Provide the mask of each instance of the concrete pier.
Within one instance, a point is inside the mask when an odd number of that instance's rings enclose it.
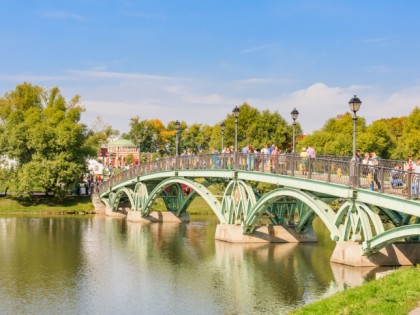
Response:
[[[420,262],[420,243],[395,243],[387,246],[376,253],[369,256],[363,256],[362,245],[356,242],[346,241],[348,242],[337,242],[335,249],[330,260],[332,262],[351,266],[360,267],[391,266],[399,266],[414,265]]]
[[[111,210],[113,209],[108,206],[105,207],[105,212],[106,216],[117,218],[126,218],[127,216],[127,215],[121,212],[116,212]]]
[[[96,215],[97,214],[104,215],[106,212],[106,208],[104,204],[100,199],[98,194],[93,194],[91,195],[92,201],[92,203],[94,207]]]
[[[167,223],[175,223],[190,222],[189,215],[188,213],[184,213],[181,217],[177,217],[174,213],[170,212],[152,211],[148,217],[142,217],[140,211],[128,211],[127,214],[127,221],[135,222],[150,223],[158,222]]]
[[[215,239],[218,240],[234,243],[289,243],[312,242],[317,242],[317,238],[312,228],[304,234],[300,234],[295,231],[294,227],[290,227],[277,225],[268,225],[259,227],[250,235],[243,234],[242,227],[238,225],[218,224],[216,230]]]

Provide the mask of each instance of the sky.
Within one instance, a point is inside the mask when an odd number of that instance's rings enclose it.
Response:
[[[213,125],[221,122],[235,107],[245,102],[260,110],[278,111],[282,117],[291,123],[290,113],[295,107],[299,112],[298,121],[306,134],[320,129],[328,119],[349,111],[348,102],[355,94],[361,99],[362,105],[358,115],[364,117],[368,123],[383,118],[406,116],[420,103],[420,1],[372,0],[368,1],[320,0],[176,0],[135,1],[89,0],[0,0],[0,97],[24,81],[47,88],[58,86],[68,101],[77,93],[86,109],[81,121],[91,127],[98,117],[123,133],[129,130],[130,118],[151,119],[157,118],[166,123],[175,120]]]

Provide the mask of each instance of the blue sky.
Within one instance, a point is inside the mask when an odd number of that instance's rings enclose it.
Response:
[[[298,119],[305,133],[309,133],[322,127],[327,119],[348,111],[348,101],[356,93],[363,102],[359,115],[365,117],[368,123],[376,119],[408,115],[415,106],[420,106],[420,1],[368,1],[274,0],[250,1],[219,0],[171,1],[40,0],[23,1],[15,0],[0,0],[0,96],[13,89],[18,84],[25,81],[47,87],[58,86],[67,98],[79,94],[86,109],[82,121],[91,126],[97,117],[123,132],[128,131],[130,118],[139,115],[141,119],[159,118],[165,123],[174,120],[212,124],[220,123],[235,106],[246,102],[261,110],[277,111],[290,122],[290,113],[295,106],[301,114]]]

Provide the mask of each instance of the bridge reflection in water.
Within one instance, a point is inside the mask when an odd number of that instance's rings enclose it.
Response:
[[[230,242],[297,242],[314,241],[309,235],[312,231],[312,222],[317,216],[329,230],[331,239],[338,242],[331,261],[357,266],[398,265],[416,264],[419,260],[418,242],[420,234],[420,203],[413,194],[412,185],[414,177],[412,173],[401,171],[397,174],[405,184],[394,188],[391,183],[392,167],[383,166],[369,167],[362,165],[353,166],[348,162],[334,157],[310,159],[306,167],[299,156],[289,155],[264,156],[210,154],[186,157],[172,157],[144,164],[114,176],[99,188],[100,197],[107,207],[106,215],[112,215],[124,206],[128,207],[127,219],[131,221],[170,221],[189,220],[185,215],[189,206],[196,196],[200,196],[205,200],[221,223],[215,237]],[[263,195],[251,188],[250,181],[273,184],[273,190]],[[158,198],[162,198],[168,211],[163,213],[152,213],[153,206]],[[221,183],[225,186],[223,198],[214,195],[208,187]],[[258,223],[262,217],[266,217],[273,223],[273,228],[261,227]],[[372,178],[377,179],[379,190],[371,191]],[[334,211],[330,205],[334,201],[339,203],[339,209]],[[185,195],[185,186],[192,192]]]

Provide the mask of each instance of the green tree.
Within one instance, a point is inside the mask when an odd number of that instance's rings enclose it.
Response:
[[[420,132],[419,134],[420,126],[420,107],[415,107],[408,117],[404,118],[399,118],[404,122],[402,135],[396,140],[397,142],[395,150],[391,154],[391,158],[401,159],[405,159],[409,156],[415,157],[416,159],[420,157]]]
[[[96,155],[96,149],[88,144],[89,132],[85,126],[79,122],[83,109],[80,105],[80,99],[78,95],[67,102],[56,87],[48,90],[27,83],[23,83],[0,99],[0,115],[2,123],[0,127],[0,154],[5,155],[17,161],[14,177],[10,184],[10,193],[18,195],[29,195],[32,190],[36,188],[54,192],[57,196],[65,194],[78,179],[85,169],[85,162],[87,157]]]

